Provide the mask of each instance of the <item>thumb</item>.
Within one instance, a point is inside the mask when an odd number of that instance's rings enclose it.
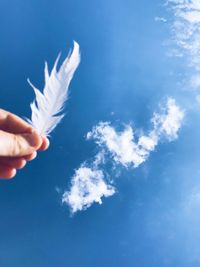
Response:
[[[0,130],[0,156],[12,156],[10,157],[23,156],[28,155],[32,153],[40,147],[42,143],[42,138],[38,135],[36,131],[34,131],[31,133],[18,134],[14,134],[6,132]]]

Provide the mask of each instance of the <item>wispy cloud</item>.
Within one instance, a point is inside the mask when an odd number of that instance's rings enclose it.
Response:
[[[72,213],[83,210],[91,206],[95,202],[101,204],[102,202],[102,198],[112,196],[116,191],[110,178],[105,172],[106,164],[111,159],[111,163],[118,166],[131,167],[135,168],[147,160],[151,152],[154,151],[159,142],[163,137],[169,141],[175,140],[178,136],[178,130],[180,129],[184,116],[184,112],[176,103],[174,99],[169,98],[165,104],[160,107],[160,112],[155,112],[151,120],[152,124],[152,129],[149,134],[136,137],[134,133],[134,129],[129,125],[125,125],[124,131],[118,131],[108,122],[101,122],[90,131],[87,135],[87,139],[94,139],[99,148],[99,151],[90,164],[85,162],[76,170],[74,175],[71,180],[71,188],[63,194],[62,201],[70,206]]]
[[[158,113],[154,113],[153,119],[152,117],[153,127],[152,134],[157,136],[157,138],[164,136],[166,138],[170,141],[171,141],[175,140],[178,136],[178,130],[180,129],[184,116],[184,112],[176,103],[175,99],[169,97],[165,105],[161,106],[161,111]]]
[[[156,17],[153,19],[157,22],[163,22],[163,23],[167,22],[167,19],[163,17]]]
[[[173,10],[174,18],[172,25],[172,29],[173,37],[174,41],[177,46],[176,50],[175,55],[180,56],[187,56],[189,61],[189,66],[193,67],[194,73],[191,78],[191,86],[195,88],[200,86],[200,0],[168,0],[167,3]]]

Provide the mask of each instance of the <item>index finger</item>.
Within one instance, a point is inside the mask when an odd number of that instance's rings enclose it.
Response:
[[[31,133],[33,129],[33,127],[28,123],[24,120],[19,117],[18,116],[11,113],[2,109],[0,109],[0,129],[5,131],[8,132],[17,134],[24,133]]]

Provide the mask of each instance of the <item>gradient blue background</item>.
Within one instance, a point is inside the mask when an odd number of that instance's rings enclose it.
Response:
[[[27,165],[25,169],[19,171],[16,178],[10,181],[0,181],[0,267],[7,267],[103,267],[165,267],[200,267],[200,160],[199,156],[200,146],[199,107],[193,102],[193,93],[182,89],[180,80],[187,71],[183,60],[167,57],[167,47],[162,44],[171,36],[168,25],[154,21],[155,16],[164,16],[170,19],[170,13],[163,6],[163,1],[131,0],[60,0],[56,1],[38,0],[0,0],[0,107],[24,117],[31,117],[29,104],[33,99],[34,95],[26,80],[28,76],[36,86],[43,89],[43,76],[44,60],[48,61],[51,67],[59,51],[63,53],[62,60],[75,40],[80,44],[82,57],[81,64],[71,84],[70,91],[70,99],[66,105],[67,115],[52,135],[50,148],[47,152],[39,154],[37,159]],[[176,98],[178,104],[186,109],[186,118],[177,141],[170,143],[162,143],[144,164],[138,169],[121,170],[121,175],[116,181],[118,192],[115,196],[103,200],[103,205],[94,205],[87,210],[70,217],[69,209],[61,204],[61,194],[70,185],[70,178],[82,162],[95,155],[97,147],[91,142],[87,142],[84,137],[91,128],[100,121],[110,121],[116,126],[131,122],[138,129],[149,130],[151,114],[168,95]],[[56,188],[61,188],[61,193],[57,193]]]

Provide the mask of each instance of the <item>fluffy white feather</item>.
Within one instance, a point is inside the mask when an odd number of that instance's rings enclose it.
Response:
[[[42,94],[28,79],[28,81],[35,93],[35,99],[31,105],[32,114],[30,122],[34,128],[36,128],[40,134],[48,136],[57,125],[61,121],[64,116],[62,112],[66,101],[68,98],[68,91],[70,82],[73,77],[74,73],[78,66],[80,62],[80,56],[79,47],[78,43],[74,42],[73,51],[69,53],[67,57],[62,64],[57,72],[57,67],[60,56],[60,53],[57,58],[50,74],[49,74],[47,62],[45,62],[45,84],[44,89]]]

